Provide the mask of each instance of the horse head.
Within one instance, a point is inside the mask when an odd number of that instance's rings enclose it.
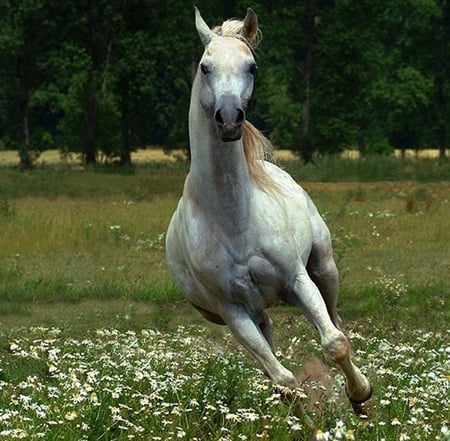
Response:
[[[214,123],[219,137],[223,142],[238,141],[242,135],[242,128],[253,93],[256,70],[257,68],[253,52],[258,36],[258,23],[256,13],[249,7],[244,21],[231,20],[223,23],[221,27],[211,30],[196,7],[196,28],[205,47],[199,66],[198,74],[201,82],[200,93],[200,102],[203,108]]]

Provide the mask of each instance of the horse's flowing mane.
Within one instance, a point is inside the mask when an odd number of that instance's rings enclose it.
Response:
[[[271,142],[254,126],[249,121],[245,120],[243,126],[243,146],[249,172],[251,179],[262,188],[275,190],[276,185],[267,172],[265,168],[265,160],[273,160],[273,150]]]
[[[264,165],[264,160],[273,160],[273,148],[271,142],[254,126],[249,121],[245,120],[243,124],[243,136],[242,136],[244,151],[251,179],[263,189],[270,189],[274,190],[276,186],[266,171]],[[213,28],[213,32],[222,37],[233,37],[242,40],[251,49],[253,54],[262,39],[262,34],[259,27],[253,41],[249,41],[242,36],[241,32],[243,28],[243,22],[235,19],[229,19],[222,23],[222,25]]]

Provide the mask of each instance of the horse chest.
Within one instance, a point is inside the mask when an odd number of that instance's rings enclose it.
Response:
[[[263,309],[277,302],[280,292],[286,287],[301,261],[301,256],[290,234],[276,235],[264,224],[252,223],[252,228],[233,235],[228,234],[221,225],[203,222],[197,218],[196,228],[188,235],[187,256],[194,280],[198,280],[209,292],[214,292],[221,297],[241,303],[257,303]]]

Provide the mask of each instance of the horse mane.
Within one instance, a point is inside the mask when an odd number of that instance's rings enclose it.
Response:
[[[271,142],[252,124],[249,121],[245,120],[243,124],[243,134],[242,138],[244,151],[250,176],[254,183],[263,189],[274,190],[276,189],[276,184],[267,172],[265,166],[265,160],[273,161],[273,148]]]
[[[273,148],[271,142],[252,124],[246,119],[243,124],[243,133],[242,138],[244,151],[250,176],[257,185],[263,189],[276,190],[276,185],[265,169],[264,162],[266,160],[273,161]],[[251,50],[253,55],[262,38],[262,33],[258,27],[255,39],[251,42],[244,38],[241,33],[243,26],[243,21],[234,19],[230,19],[223,22],[222,25],[213,28],[213,32],[220,36],[237,38],[243,41]]]

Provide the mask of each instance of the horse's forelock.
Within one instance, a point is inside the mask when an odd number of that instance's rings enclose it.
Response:
[[[233,37],[241,39],[252,49],[256,49],[260,42],[262,38],[262,34],[259,27],[257,31],[255,41],[251,42],[244,38],[241,33],[243,29],[244,21],[234,19],[230,19],[223,22],[222,25],[214,27],[212,31],[218,36],[227,37]]]

